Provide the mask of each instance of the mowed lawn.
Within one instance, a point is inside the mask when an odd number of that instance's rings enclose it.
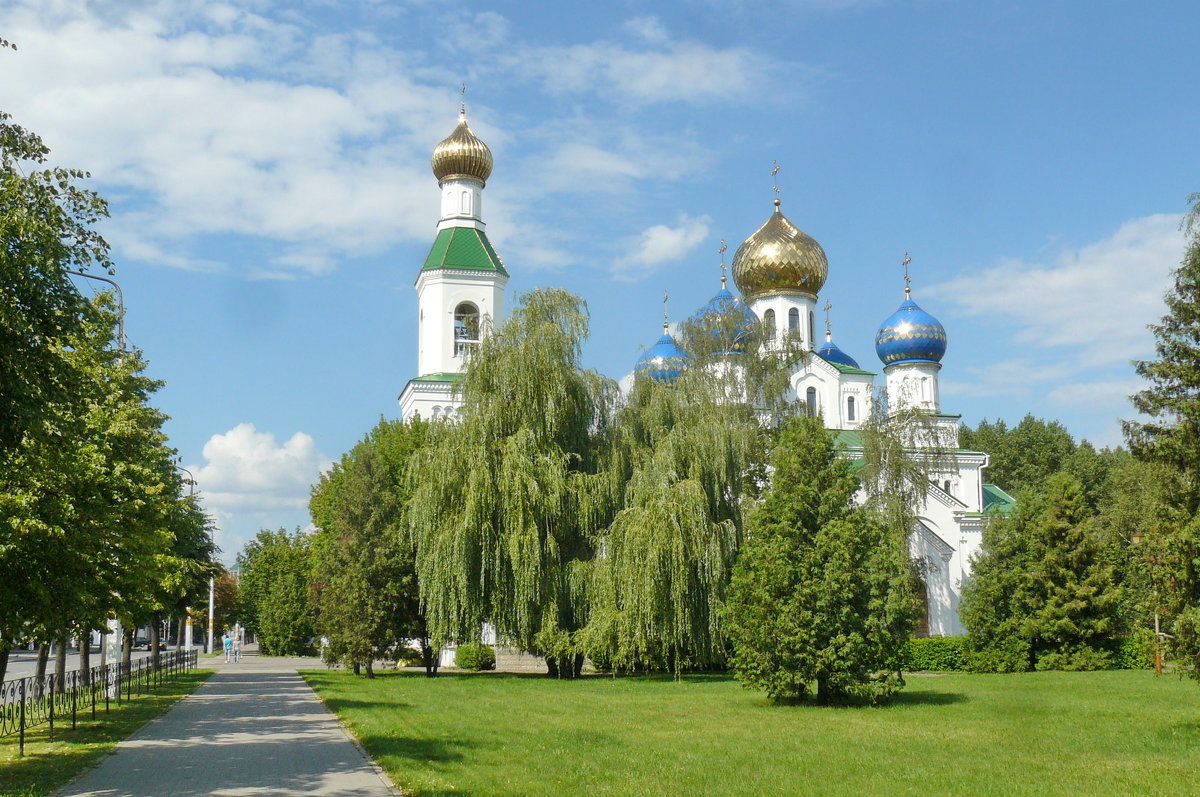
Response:
[[[520,675],[385,673],[372,682],[340,671],[310,671],[303,675],[404,791],[416,795],[469,795],[1048,794],[1200,794],[1200,684],[1144,672],[1053,673],[912,676],[899,699],[884,708],[779,707],[724,676],[589,678],[572,682]]]

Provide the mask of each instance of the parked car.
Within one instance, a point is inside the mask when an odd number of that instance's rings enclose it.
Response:
[[[139,636],[135,638],[133,649],[144,649],[148,651],[151,650],[150,640],[147,637]],[[164,642],[160,640],[159,645],[159,650],[163,650],[167,647]]]

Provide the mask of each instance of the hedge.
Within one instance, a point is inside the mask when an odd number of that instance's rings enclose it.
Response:
[[[908,640],[902,653],[902,669],[906,671],[967,671],[965,637],[931,637]]]

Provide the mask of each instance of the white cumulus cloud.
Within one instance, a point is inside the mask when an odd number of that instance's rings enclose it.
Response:
[[[1014,341],[1046,349],[1059,347],[1077,353],[1081,366],[1108,366],[1146,355],[1151,349],[1151,336],[1145,326],[1158,320],[1164,312],[1163,296],[1186,245],[1177,214],[1159,214],[1128,221],[1106,238],[1075,249],[1065,249],[1046,261],[1006,260],[975,273],[935,285],[924,291],[949,306],[956,315],[980,318],[1014,329]]]
[[[651,274],[662,264],[681,260],[708,237],[711,219],[707,216],[693,218],[681,213],[676,227],[660,224],[644,229],[634,242],[631,253],[618,260],[613,267],[613,274],[618,280],[635,281]]]
[[[225,433],[213,435],[203,447],[204,464],[189,465],[207,509],[214,515],[220,530],[219,541],[227,558],[231,558],[259,528],[292,525],[289,521],[304,515],[311,486],[333,462],[318,450],[312,436],[298,431],[281,445],[272,433],[258,431],[252,423],[242,423]]]

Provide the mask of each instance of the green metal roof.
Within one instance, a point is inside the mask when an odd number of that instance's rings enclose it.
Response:
[[[472,227],[450,227],[439,231],[437,236],[422,268],[422,272],[443,269],[448,269],[499,273],[508,276],[507,272],[501,259],[492,246],[485,233]]]
[[[984,512],[1005,515],[1011,514],[1016,510],[1017,502],[1013,497],[994,484],[984,483],[982,487],[983,491]]]
[[[827,359],[818,352],[814,352],[819,357],[842,373],[854,375],[876,375],[876,373],[859,368],[855,368],[845,364],[832,361]]]
[[[414,382],[461,382],[464,376],[460,373],[436,373],[416,377],[410,380]]]
[[[829,429],[827,431],[831,437],[835,448],[863,448],[863,443],[861,433],[856,430]]]

